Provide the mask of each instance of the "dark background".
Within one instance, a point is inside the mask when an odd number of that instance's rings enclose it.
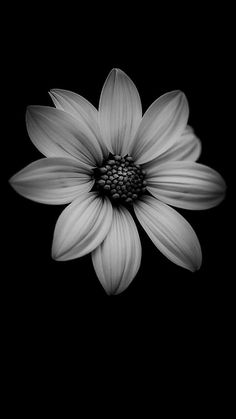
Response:
[[[228,97],[232,90],[230,75],[232,68],[232,55],[230,25],[222,10],[217,10],[217,5],[208,15],[206,10],[186,9],[177,16],[174,10],[156,13],[150,6],[128,13],[126,5],[120,3],[106,15],[107,9],[85,11],[59,6],[52,11],[40,4],[23,11],[11,13],[4,36],[5,50],[3,87],[7,86],[6,116],[2,123],[7,129],[3,142],[7,150],[2,156],[7,187],[6,212],[2,229],[7,231],[4,250],[2,274],[3,282],[4,323],[7,328],[9,351],[18,390],[26,373],[30,384],[48,364],[55,365],[55,378],[61,374],[61,361],[73,369],[78,367],[89,357],[87,368],[109,364],[113,372],[123,355],[138,372],[144,363],[147,370],[161,364],[166,357],[165,369],[177,369],[178,378],[182,374],[181,365],[193,369],[186,382],[201,371],[204,378],[217,386],[226,366],[231,334],[233,274],[230,267],[233,232],[229,209],[231,173],[230,158],[233,153],[234,119],[231,115]],[[51,259],[51,247],[55,222],[65,206],[49,206],[32,202],[20,196],[7,184],[7,180],[18,171],[41,156],[28,137],[25,124],[25,113],[27,105],[51,105],[48,90],[57,88],[75,91],[97,106],[102,86],[109,72],[114,67],[122,68],[131,78],[139,90],[144,112],[159,95],[174,89],[181,89],[187,96],[190,108],[189,124],[193,126],[202,143],[203,149],[199,161],[219,171],[228,185],[226,200],[218,207],[204,211],[190,211],[178,210],[191,224],[199,237],[203,254],[203,264],[198,272],[192,273],[173,264],[158,251],[138,225],[143,251],[141,267],[135,279],[126,291],[120,295],[112,297],[106,295],[93,270],[90,255],[70,262],[56,262]],[[226,344],[224,363],[221,357]],[[139,354],[139,361],[134,361],[135,353]]]
[[[13,58],[15,72],[14,79],[10,87],[10,97],[14,97],[14,105],[11,109],[11,160],[7,168],[9,177],[34,160],[39,159],[41,155],[31,142],[28,136],[25,125],[25,109],[30,104],[52,105],[48,92],[52,88],[60,88],[74,91],[82,95],[97,107],[101,88],[110,70],[114,67],[122,68],[134,81],[140,93],[144,111],[161,94],[176,89],[184,91],[189,101],[190,111],[189,124],[193,126],[196,134],[202,141],[203,150],[199,161],[218,170],[227,181],[227,160],[228,148],[224,148],[225,140],[225,124],[220,103],[225,93],[220,80],[216,83],[216,77],[220,76],[213,48],[209,50],[209,56],[199,54],[197,49],[179,51],[175,44],[163,50],[159,45],[155,52],[140,46],[139,52],[128,47],[123,52],[121,40],[104,51],[91,45],[91,50],[70,48],[62,42],[59,46],[54,38],[51,44],[37,43],[30,51],[22,46]],[[64,206],[49,206],[32,202],[23,198],[10,189],[8,192],[11,203],[10,210],[12,214],[11,237],[14,237],[14,263],[18,268],[18,275],[22,278],[15,285],[25,289],[26,293],[36,299],[36,303],[48,303],[48,299],[61,304],[61,298],[67,304],[70,299],[91,298],[106,300],[107,298],[94,273],[89,256],[74,261],[61,263],[51,260],[51,247],[54,225]],[[175,304],[176,295],[185,300],[204,303],[205,299],[214,299],[219,294],[225,270],[226,236],[225,222],[227,199],[219,207],[204,211],[189,211],[179,210],[193,226],[201,242],[203,254],[203,264],[200,271],[193,274],[173,264],[160,254],[140,228],[140,233],[143,245],[143,254],[142,265],[136,278],[124,294],[114,298],[120,302],[127,299],[152,298],[173,299]]]

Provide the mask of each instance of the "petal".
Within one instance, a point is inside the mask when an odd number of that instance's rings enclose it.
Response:
[[[124,72],[118,69],[113,69],[108,76],[101,93],[99,108],[99,119],[101,132],[105,142],[112,153],[124,155],[128,153],[129,145],[133,138],[136,132],[142,116],[142,109],[139,94],[134,84]]]
[[[147,185],[149,192],[157,198],[171,205],[182,208],[194,210],[201,210],[210,208],[216,206],[224,199],[226,186],[224,181],[220,174],[214,170],[204,165],[198,163],[186,161],[179,162],[171,161],[171,162],[163,164],[155,171],[155,175],[151,176],[149,173],[147,180]]]
[[[178,213],[174,209],[150,196],[147,196],[134,205],[135,213],[140,223],[157,248],[169,259],[176,264],[192,271],[199,269],[201,265],[202,257],[200,244],[194,231],[188,222]]]
[[[136,163],[140,164],[145,163],[157,157],[173,146],[186,127],[189,111],[187,100],[184,94],[179,91],[173,91],[162,96],[155,101],[149,108],[144,115],[130,149],[130,154],[136,159]]]
[[[23,196],[34,201],[49,204],[65,204],[70,202],[83,192],[87,192],[92,188],[94,181],[92,180],[87,168],[77,164],[76,159],[62,158],[56,157],[58,158],[44,158],[33,162],[13,176],[10,180],[11,184],[16,191]]]
[[[139,235],[136,226],[132,217],[126,208],[121,207],[119,208],[114,208],[111,227],[104,241],[93,251],[92,256],[93,265],[100,282],[108,294],[118,294],[124,291],[129,285],[137,273],[141,262],[141,245]]]
[[[61,110],[50,107],[38,106],[30,106],[27,111],[26,118],[27,127],[30,138],[39,151],[47,157],[72,157],[90,166],[94,166],[102,161],[102,154],[100,145],[92,132],[82,121],[77,121],[74,116]]]
[[[194,133],[193,129],[188,125],[182,134],[176,141],[171,148],[166,151],[159,156],[147,163],[143,165],[143,169],[147,171],[147,173],[153,174],[158,168],[160,164],[173,160],[182,161],[182,160],[195,161],[200,157],[202,147],[201,143]]]
[[[56,224],[53,241],[52,252],[52,257],[57,260],[63,261],[77,258],[89,253],[95,249],[104,239],[110,228],[112,220],[112,206],[108,198],[103,199],[97,196],[97,194],[93,192],[89,192],[81,195],[68,206],[65,209],[61,214]]]
[[[100,131],[98,120],[98,111],[91,103],[81,96],[73,92],[65,90],[56,89],[52,89],[49,93],[52,100],[57,109],[63,110],[75,116],[76,119],[89,127],[89,128],[93,133],[100,145],[102,149],[105,156],[107,155],[107,148],[103,143]]]

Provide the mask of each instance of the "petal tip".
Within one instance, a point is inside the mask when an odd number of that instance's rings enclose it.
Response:
[[[35,105],[28,105],[26,109],[27,110],[25,111],[30,113],[35,111],[35,107],[36,108],[38,107]]]
[[[193,266],[191,270],[193,273],[199,271],[201,267],[202,263],[202,261],[199,262],[199,263]]]
[[[60,244],[55,236],[54,236],[52,245],[51,254],[51,258],[56,261],[66,261],[71,259],[69,258],[68,258],[64,250],[66,250]]]
[[[124,76],[125,74],[125,72],[119,68],[113,68],[110,72],[110,74],[109,75],[114,77],[115,80],[117,78],[115,77]]]
[[[55,249],[54,244],[52,247],[51,254],[51,258],[56,261],[60,261],[60,256],[59,252]]]
[[[188,105],[187,98],[184,92],[180,90],[176,90],[174,91],[173,92],[173,98],[179,101],[179,105],[183,106],[184,104],[186,107],[187,103]]]
[[[117,69],[116,68],[112,68],[108,75],[107,79],[108,77],[108,79],[113,76],[115,78],[117,73]]]
[[[193,272],[195,272],[199,271],[202,265],[202,254],[201,249],[199,249],[199,253],[196,255],[196,259],[192,261],[192,266],[190,270]]]
[[[185,96],[184,92],[179,89],[175,89],[177,90],[174,90],[171,92],[173,97],[181,97]]]
[[[198,260],[200,261],[193,261],[189,264],[181,265],[179,265],[193,273],[198,272],[196,271],[200,270],[202,264],[202,260]]]
[[[51,252],[51,258],[56,261],[59,261],[60,259],[60,253],[58,248],[57,241],[55,239],[55,233],[54,231],[54,235],[52,243]]]
[[[30,119],[28,118],[32,118],[37,115],[37,114],[39,110],[40,106],[34,105],[28,105],[26,109],[26,121]]]
[[[54,105],[56,106],[55,103],[57,99],[57,94],[56,89],[50,89],[52,90],[48,91],[48,93]]]
[[[48,92],[48,94],[51,96],[49,97],[53,97],[57,96],[57,95],[60,91],[60,89],[54,88],[52,90],[51,88]]]
[[[8,179],[8,182],[12,188],[13,187],[17,192],[17,183],[19,182],[20,178],[19,172],[15,174]]]
[[[54,97],[54,93],[55,94],[53,89],[52,89],[48,91],[48,93],[51,98]]]
[[[123,71],[118,68],[114,68],[111,70],[111,74],[113,72],[117,73]]]
[[[32,111],[32,105],[28,105],[26,109],[26,117],[30,115]]]
[[[8,179],[8,183],[12,186],[14,182],[14,175],[12,176]]]

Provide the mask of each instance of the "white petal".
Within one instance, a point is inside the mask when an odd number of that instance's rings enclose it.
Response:
[[[81,195],[69,205],[65,209],[61,214],[56,224],[53,241],[52,252],[52,257],[57,260],[63,261],[78,258],[93,251],[105,238],[110,228],[112,220],[112,207],[109,199],[107,198],[103,199],[97,196],[97,194],[93,192],[89,192]]]
[[[129,145],[133,138],[136,132],[142,116],[141,101],[137,90],[134,84],[124,72],[118,69],[113,69],[108,76],[101,93],[99,108],[99,117],[101,133],[105,142],[112,153],[124,155],[128,153]]]
[[[163,153],[159,156],[147,163],[143,165],[143,169],[147,171],[147,173],[153,174],[157,171],[160,164],[173,160],[180,161],[185,160],[192,161],[196,161],[199,157],[201,153],[202,148],[201,143],[194,133],[193,129],[188,125],[182,134],[176,141],[170,149]]]
[[[136,159],[136,163],[141,164],[145,163],[157,157],[173,146],[173,145],[183,132],[186,127],[189,111],[187,100],[184,94],[179,91],[173,91],[162,96],[155,101],[149,108],[144,115],[130,149],[130,154]]]
[[[16,174],[10,179],[10,183],[17,192],[23,196],[34,201],[49,204],[65,204],[70,202],[84,192],[88,192],[92,188],[94,181],[92,180],[87,168],[81,165],[79,166],[75,159],[63,158],[43,158],[30,164]]]
[[[38,106],[30,106],[27,111],[26,116],[27,129],[30,137],[35,146],[47,157],[72,157],[90,166],[94,166],[102,161],[102,153],[101,148],[96,138],[90,129],[82,121],[78,121],[74,116],[64,111],[50,107]]]
[[[77,120],[88,126],[93,133],[100,145],[102,149],[105,157],[107,154],[107,148],[103,142],[101,137],[99,125],[98,120],[98,111],[91,103],[81,96],[73,92],[65,90],[57,89],[52,89],[49,93],[51,97],[56,108],[63,110],[75,116]]]
[[[194,271],[200,268],[202,259],[201,248],[197,237],[194,231],[188,222],[172,208],[165,204],[150,196],[147,196],[134,205],[135,213],[139,221],[146,232],[157,248],[169,259],[176,264],[192,271]]]
[[[157,198],[171,205],[182,208],[194,210],[201,210],[210,208],[216,206],[224,199],[226,186],[224,181],[220,174],[214,170],[204,165],[198,163],[186,161],[179,162],[171,161],[171,162],[160,165],[159,169],[155,171],[155,175],[151,176],[149,173],[147,180],[147,185],[149,192]]]
[[[92,259],[95,271],[103,287],[108,294],[118,294],[124,291],[129,285],[137,273],[141,262],[141,245],[139,235],[133,219],[127,209],[121,207],[113,209],[113,218],[111,227],[105,239],[100,246],[95,249],[92,254]]]

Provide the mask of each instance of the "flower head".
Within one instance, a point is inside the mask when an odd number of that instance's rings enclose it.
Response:
[[[30,164],[10,179],[11,184],[17,192],[29,199],[46,204],[70,204],[62,211],[55,228],[52,249],[52,257],[57,260],[64,261],[80,257],[91,252],[95,271],[107,294],[118,294],[125,290],[134,278],[140,266],[142,249],[137,228],[129,210],[133,207],[136,217],[157,248],[169,259],[178,265],[193,271],[200,269],[202,257],[201,249],[197,236],[188,222],[170,206],[194,210],[202,210],[219,204],[224,199],[225,183],[221,176],[214,170],[196,162],[201,152],[201,144],[191,127],[187,125],[189,112],[187,100],[184,94],[179,91],[170,92],[157,99],[143,115],[140,98],[136,86],[122,70],[114,69],[109,74],[102,90],[98,110],[90,103],[82,97],[69,91],[56,89],[49,91],[55,107],[31,106],[27,109],[26,119],[27,129],[32,142],[45,157]]]

